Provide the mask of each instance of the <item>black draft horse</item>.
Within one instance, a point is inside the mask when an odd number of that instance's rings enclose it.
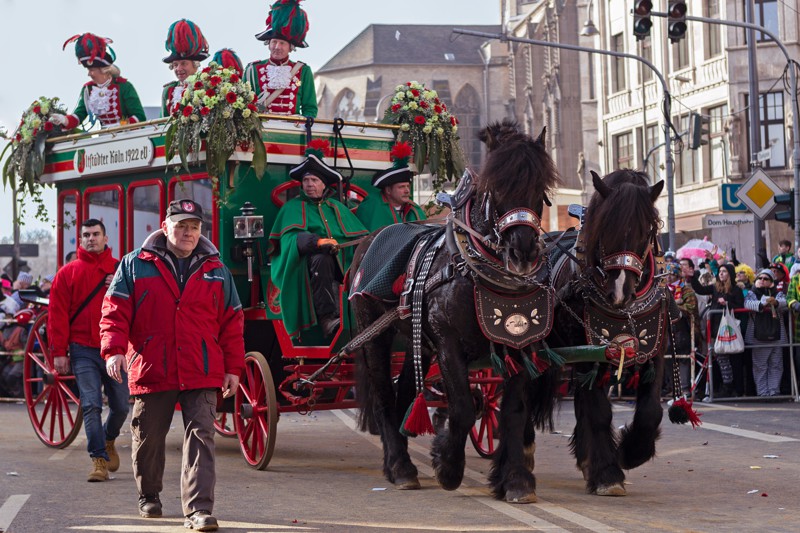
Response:
[[[559,296],[555,325],[548,340],[552,345],[615,344],[631,357],[624,366],[632,377],[635,369],[638,384],[634,420],[617,436],[612,425],[612,409],[603,386],[618,372],[617,364],[579,363],[575,365],[576,375],[584,377],[582,385],[576,384],[574,400],[576,424],[571,441],[571,448],[586,482],[587,492],[601,495],[620,496],[625,494],[623,469],[633,469],[654,457],[663,413],[660,400],[669,305],[673,301],[654,279],[655,255],[658,251],[656,236],[662,224],[655,203],[662,190],[664,181],[649,187],[647,174],[625,169],[613,172],[602,179],[592,171],[595,190],[588,206],[575,250],[580,261],[564,257],[556,268],[555,281]]]
[[[557,169],[544,146],[544,129],[537,140],[522,132],[515,122],[507,120],[487,126],[479,135],[488,148],[487,158],[464,210],[473,231],[483,237],[489,255],[486,262],[493,262],[506,278],[528,279],[545,263],[539,222],[546,196],[558,183]],[[439,365],[447,399],[448,420],[435,436],[431,449],[432,463],[438,483],[446,490],[456,490],[462,482],[465,465],[465,441],[476,420],[476,409],[468,378],[469,363],[489,358],[490,344],[477,323],[475,308],[477,275],[466,267],[464,260],[443,245],[435,254],[430,272],[440,272],[452,263],[456,274],[424,295],[422,310],[423,372],[427,373],[434,353]],[[360,429],[376,428],[380,433],[384,451],[383,470],[386,478],[400,489],[419,489],[418,472],[408,455],[408,440],[400,431],[403,418],[416,393],[408,355],[395,389],[390,369],[392,342],[397,334],[411,339],[411,319],[395,321],[389,328],[366,344],[356,358],[359,366],[358,397],[361,403]],[[495,497],[511,502],[526,503],[535,501],[535,478],[532,474],[535,428],[551,427],[555,391],[537,383],[550,384],[552,380],[533,380],[523,371],[505,379],[499,426],[499,446],[494,455],[490,480]],[[353,298],[358,331],[362,331],[395,305],[368,298]],[[357,249],[350,272],[357,272],[374,235]],[[521,350],[509,350],[521,367]]]

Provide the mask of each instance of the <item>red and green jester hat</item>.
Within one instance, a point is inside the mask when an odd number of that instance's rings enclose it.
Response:
[[[170,54],[162,59],[175,73],[177,79],[164,85],[161,102],[161,117],[168,116],[179,104],[186,86],[185,79],[189,76],[195,74],[199,67],[199,62],[209,57],[209,45],[199,26],[187,19],[180,19],[170,26],[165,44],[165,48]],[[175,63],[179,61],[186,61],[189,63]]]
[[[249,82],[256,95],[259,111],[274,114],[297,114],[313,118],[317,116],[318,109],[313,74],[309,66],[299,61],[295,62],[289,59],[289,53],[296,48],[304,48],[308,46],[305,40],[309,27],[307,16],[299,4],[300,0],[277,0],[272,5],[266,23],[266,29],[255,36],[270,48],[270,58],[248,64],[245,70],[244,79]]]
[[[112,41],[108,38],[103,38],[91,33],[85,33],[72,36],[61,47],[65,50],[68,44],[75,42],[75,53],[79,63],[87,69],[92,81],[86,83],[82,88],[78,103],[73,113],[67,116],[55,115],[50,120],[68,130],[76,128],[88,117],[100,122],[102,127],[108,127],[147,120],[135,87],[126,79],[120,76],[120,71],[114,64],[117,56],[109,45]]]
[[[317,317],[313,305],[307,255],[301,255],[298,248],[298,234],[311,233],[322,239],[333,239],[340,244],[367,235],[368,231],[345,205],[334,199],[323,196],[319,199],[311,199],[301,191],[298,196],[287,201],[279,211],[269,236],[270,242],[269,253],[271,260],[271,276],[274,286],[278,289],[282,318],[287,331],[293,338],[299,337],[302,331],[316,325]],[[301,164],[290,171],[290,178],[302,183],[303,177],[310,174],[324,182],[326,187],[341,186],[342,178],[340,173],[326,165],[323,158],[329,146],[329,141],[316,139],[310,142],[306,152],[306,158]],[[353,258],[355,247],[349,247],[338,251],[336,258],[342,274],[346,272]]]
[[[377,172],[372,179],[372,185],[378,190],[371,193],[357,208],[356,215],[370,231],[374,231],[382,227],[397,223],[425,220],[427,218],[423,209],[404,195],[410,194],[410,187],[406,187],[404,191],[400,191],[397,186],[401,184],[410,184],[414,175],[408,163],[412,152],[411,146],[405,142],[395,144],[390,153],[393,160],[393,165],[387,169]]]

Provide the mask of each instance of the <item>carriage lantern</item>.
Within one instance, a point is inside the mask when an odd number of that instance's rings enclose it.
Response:
[[[240,209],[242,215],[234,217],[234,238],[242,240],[244,245],[243,254],[247,261],[248,271],[248,281],[253,282],[253,243],[256,238],[260,238],[264,236],[264,229],[263,216],[259,215],[254,215],[255,208],[248,200]]]

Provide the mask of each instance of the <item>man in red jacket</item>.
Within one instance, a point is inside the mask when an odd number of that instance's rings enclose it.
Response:
[[[108,472],[118,470],[120,462],[114,443],[129,413],[129,395],[127,383],[114,381],[106,374],[104,362],[100,355],[100,321],[103,296],[116,268],[116,261],[107,245],[108,239],[104,224],[96,219],[87,219],[81,224],[80,246],[77,252],[78,259],[65,265],[57,272],[51,287],[48,322],[48,338],[56,372],[67,375],[71,364],[79,390],[88,450],[93,462],[93,468],[87,480],[91,482],[106,481],[109,476]],[[106,423],[102,424],[103,388],[108,399],[109,413]]]
[[[139,512],[144,518],[162,516],[160,496],[165,460],[165,440],[172,421],[176,402],[181,406],[184,428],[181,480],[181,500],[187,528],[203,531],[217,530],[217,522],[213,515],[215,472],[214,424],[218,390],[227,398],[236,391],[244,364],[243,314],[231,273],[220,260],[219,253],[213,244],[201,234],[202,207],[190,199],[170,202],[162,227],[147,238],[142,247],[124,257],[105,297],[101,322],[101,349],[109,375],[119,381],[123,380],[123,362],[127,368],[130,390],[135,399],[131,423],[133,468],[139,494]]]

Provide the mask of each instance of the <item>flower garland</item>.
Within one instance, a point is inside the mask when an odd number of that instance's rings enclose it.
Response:
[[[29,195],[37,206],[36,218],[47,222],[47,214],[41,194],[41,185],[38,181],[44,170],[45,162],[45,141],[50,137],[62,134],[62,128],[49,121],[54,114],[67,114],[67,109],[55,98],[40,97],[29,106],[22,115],[20,122],[14,133],[8,137],[5,131],[0,131],[0,137],[11,140],[0,153],[0,161],[10,149],[9,155],[2,168],[2,178],[4,187],[12,187],[22,196]],[[24,219],[24,212],[20,212],[20,220]]]
[[[255,104],[255,95],[248,82],[243,81],[235,70],[222,67],[214,61],[209,66],[186,79],[186,87],[179,103],[174,109],[167,126],[165,146],[167,160],[171,160],[176,154],[180,156],[181,163],[188,171],[188,155],[191,151],[196,155],[201,151],[203,140],[206,144],[206,165],[209,175],[216,179],[225,169],[225,165],[237,147],[253,150],[252,166],[259,180],[263,174],[266,164],[266,153],[262,138],[262,127]]]
[[[458,129],[458,120],[448,111],[445,103],[440,100],[436,91],[427,89],[424,85],[416,81],[412,81],[397,86],[390,106],[385,113],[383,122],[401,126],[396,137],[398,142],[407,142],[412,146],[414,154],[414,162],[419,172],[427,165],[434,178],[434,191],[440,191],[446,181],[460,178],[465,168],[464,158],[459,144]]]

